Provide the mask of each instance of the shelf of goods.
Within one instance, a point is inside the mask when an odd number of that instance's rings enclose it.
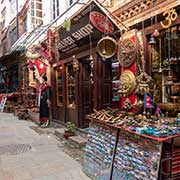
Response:
[[[111,112],[111,110],[101,110],[101,116],[98,110],[93,114],[94,118],[87,116],[87,119],[91,120],[88,136],[88,141],[85,150],[85,155],[84,159],[83,170],[91,179],[96,180],[102,179],[103,180],[162,180],[173,177],[173,180],[178,180],[180,172],[180,147],[176,147],[173,152],[172,150],[174,146],[173,143],[174,138],[180,137],[180,134],[168,135],[164,137],[158,137],[145,134],[141,134],[137,132],[133,131],[129,128],[124,126],[111,123],[110,124],[104,116],[102,117],[102,113],[106,114],[107,112]],[[94,114],[98,114],[106,121],[96,119]],[[165,141],[171,141],[167,149]]]
[[[115,108],[119,108],[120,102],[119,94],[117,92],[119,88],[119,81],[120,83],[119,79],[120,73],[119,62],[113,62],[112,65],[112,106]]]

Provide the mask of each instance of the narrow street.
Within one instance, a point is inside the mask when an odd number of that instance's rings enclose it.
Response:
[[[46,134],[48,133],[39,134],[30,127],[36,126],[33,122],[29,121],[19,120],[11,114],[5,113],[0,113],[0,180],[89,180],[89,178],[83,173],[81,169],[81,165],[64,152],[60,147],[64,145],[52,134]]]

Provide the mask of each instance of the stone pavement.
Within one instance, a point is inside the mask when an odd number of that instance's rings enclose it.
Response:
[[[31,126],[35,126],[34,122],[28,121],[19,120],[11,114],[4,113],[0,113],[0,180],[91,180],[82,172],[80,164],[65,153],[64,153],[60,147],[64,145],[52,134],[48,134],[44,133],[43,134],[39,134],[32,129]]]

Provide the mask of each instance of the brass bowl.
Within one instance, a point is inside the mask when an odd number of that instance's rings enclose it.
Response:
[[[168,112],[170,116],[176,116],[177,114],[180,110],[180,103],[171,103],[167,102],[169,103],[160,103],[158,104],[162,110],[167,111]]]
[[[169,96],[169,97],[172,101],[174,103],[180,103],[180,96]]]

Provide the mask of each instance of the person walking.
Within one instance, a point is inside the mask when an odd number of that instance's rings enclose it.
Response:
[[[50,87],[48,83],[47,82],[47,76],[43,75],[44,76],[40,77],[40,82],[41,84],[39,90],[39,99],[38,99],[40,110],[40,118],[39,116],[40,126],[43,127],[48,127],[49,123],[49,113],[51,105],[51,101],[50,100],[51,96]]]

